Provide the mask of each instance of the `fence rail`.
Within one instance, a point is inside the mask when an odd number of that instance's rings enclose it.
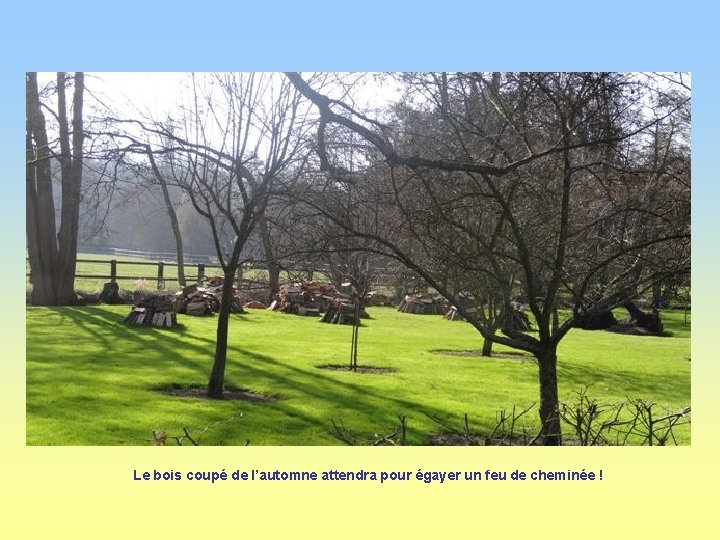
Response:
[[[124,257],[139,258],[157,261],[159,260],[168,261],[176,261],[176,253],[172,252],[162,252],[134,250],[130,249],[113,247],[102,247],[90,245],[80,245],[77,252],[90,255],[98,254],[109,255],[119,257]],[[217,259],[214,256],[185,253],[183,258],[186,264],[195,264],[199,263],[212,264],[216,263]]]
[[[85,272],[76,270],[75,279],[89,279],[106,280],[112,282],[145,280],[156,282],[157,290],[164,290],[167,281],[178,282],[177,272],[168,272],[169,267],[175,269],[179,266],[177,262],[153,261],[135,261],[129,260],[80,258],[76,260],[77,268],[81,270],[81,265],[104,265],[109,268],[108,273],[104,273],[96,267]],[[185,261],[184,265],[186,285],[195,282],[200,286],[214,273],[219,274],[223,273],[221,266],[216,264],[192,263]],[[253,279],[243,279],[243,274],[248,271],[266,269],[265,261],[254,260],[240,265],[235,276],[236,284],[252,288],[257,288],[261,282]],[[136,267],[155,268],[152,272],[146,271],[138,272],[126,271],[130,267]],[[313,279],[314,272],[305,268],[296,272],[303,272],[307,279]],[[25,276],[31,279],[31,275],[29,267],[29,257],[26,257],[27,272]]]
[[[98,272],[96,268],[85,273],[76,271],[75,279],[90,279],[107,280],[111,282],[144,280],[156,282],[158,291],[165,289],[166,281],[178,281],[176,272],[168,278],[168,268],[175,268],[179,266],[177,262],[130,260],[80,258],[76,261],[78,269],[81,265],[109,265],[109,273]],[[201,287],[208,277],[208,271],[214,270],[222,274],[222,267],[217,264],[207,264],[203,262],[184,262],[186,284],[195,282]],[[316,265],[314,269],[308,264],[303,264],[291,269],[286,269],[287,272],[303,275],[305,279],[312,280],[314,276],[322,281],[327,279],[330,270],[322,265]],[[257,285],[257,281],[243,279],[243,272],[254,270],[266,270],[266,261],[253,260],[245,263],[240,266],[235,277],[238,284],[246,282]],[[122,268],[137,267],[155,268],[153,272],[131,273],[121,273]],[[25,276],[31,279],[31,274],[29,270],[29,257],[26,257],[27,270]],[[378,279],[378,284],[385,285],[385,279]],[[385,278],[390,282],[392,275],[388,274]]]
[[[83,264],[109,265],[109,273],[105,274],[99,273],[75,273],[75,279],[104,279],[110,282],[143,280],[156,281],[158,290],[164,289],[167,280],[166,267],[179,267],[178,263],[159,261],[121,261],[114,259],[83,259],[76,260],[78,265]],[[201,286],[207,278],[207,270],[222,270],[222,266],[202,263],[186,263],[184,265],[186,271],[185,275],[186,281],[195,281]],[[118,267],[130,267],[133,266],[156,267],[155,273],[143,275],[123,275],[118,272]],[[31,277],[29,270],[25,277]],[[187,270],[196,271],[188,274]],[[29,257],[25,260],[29,264]],[[170,281],[177,281],[175,277]]]

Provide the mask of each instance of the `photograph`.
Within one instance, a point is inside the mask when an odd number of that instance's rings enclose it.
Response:
[[[352,446],[495,447],[600,446],[691,446],[691,73],[670,71],[105,71],[65,72],[26,71],[25,446],[168,446],[283,447]]]

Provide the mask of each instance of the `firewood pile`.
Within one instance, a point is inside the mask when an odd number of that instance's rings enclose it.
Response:
[[[358,310],[356,310],[355,298],[339,296],[329,303],[319,322],[334,324],[355,324],[356,320],[356,314],[361,319],[371,318],[365,310],[361,303]]]
[[[507,318],[503,327],[510,330],[522,332],[530,331],[532,327],[528,316],[525,312],[525,306],[518,302],[511,302],[509,310],[507,313]],[[464,307],[466,312],[473,314],[478,312],[473,296],[462,296],[457,299],[457,303]],[[444,317],[449,320],[464,320],[457,307],[453,304],[447,312]]]
[[[365,305],[372,306],[392,306],[391,298],[387,295],[376,291],[371,291],[366,295],[365,299]]]
[[[330,302],[328,306],[320,320],[320,322],[335,324],[354,324],[356,316],[356,306],[348,299],[342,299],[338,298]]]
[[[326,311],[331,302],[332,302],[341,296],[332,285],[302,280],[304,281],[293,282],[281,285],[278,293],[269,307],[271,310],[302,315],[318,315],[322,312]]]
[[[177,323],[176,316],[172,299],[170,295],[156,295],[148,297],[134,305],[132,312],[124,319],[124,323],[160,327],[174,327]]]
[[[450,306],[449,310],[445,313],[444,318],[450,320],[464,320],[464,317],[460,313],[457,306],[458,305],[469,313],[477,313],[476,301],[473,296],[460,294],[456,300],[456,305]]]
[[[183,289],[176,294],[174,298],[174,304],[177,312],[189,315],[210,315],[219,311],[223,284],[223,278],[217,277],[208,282],[208,287],[203,288],[196,285],[191,285]],[[230,310],[234,313],[243,313],[244,311],[237,290],[233,288],[233,300]]]
[[[441,295],[433,293],[406,295],[398,306],[398,310],[402,312],[418,314],[445,314],[447,310],[447,302]]]

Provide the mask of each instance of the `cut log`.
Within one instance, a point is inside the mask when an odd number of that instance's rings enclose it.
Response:
[[[435,294],[420,294],[418,295],[406,295],[403,299],[398,307],[398,311],[416,314],[445,314],[448,310],[447,302],[441,295]]]

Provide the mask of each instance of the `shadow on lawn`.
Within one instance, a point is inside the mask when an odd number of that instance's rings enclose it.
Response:
[[[166,328],[158,328],[124,324],[122,316],[98,307],[86,307],[82,308],[49,308],[49,311],[58,313],[63,319],[67,318],[71,323],[76,325],[86,332],[94,342],[101,344],[105,354],[94,360],[103,365],[111,361],[122,361],[124,346],[130,346],[132,355],[141,355],[143,350],[150,348],[161,353],[160,357],[175,364],[179,362],[186,367],[203,374],[203,379],[209,375],[209,366],[207,373],[196,363],[186,359],[178,351],[188,351],[207,355],[211,358],[213,353],[212,348],[194,343],[195,338],[184,327]],[[83,343],[77,342],[77,347],[79,353]]]
[[[359,378],[350,373],[323,373],[313,365],[298,365],[231,343],[228,350],[227,386],[239,381],[242,386],[279,396],[281,401],[256,403],[219,401],[224,411],[252,411],[258,407],[267,412],[267,421],[278,424],[259,427],[288,433],[309,427],[330,433],[330,417],[350,419],[361,425],[378,426],[395,422],[398,414],[411,415],[421,418],[431,415],[442,417],[462,413],[429,406],[421,397],[409,399],[396,396],[364,378]],[[121,375],[124,369],[142,369],[140,381],[129,382],[127,387],[142,391],[140,396],[136,391],[132,403],[123,403],[123,392],[116,392],[111,403],[104,403],[102,399],[88,399],[80,394],[68,397],[68,401],[56,404],[63,416],[72,415],[71,407],[83,404],[92,406],[87,421],[92,422],[93,411],[120,406],[124,408],[122,417],[131,418],[133,409],[144,410],[161,400],[179,400],[170,396],[158,397],[157,384],[190,383],[209,377],[215,341],[196,333],[201,330],[190,327],[171,329],[130,326],[122,323],[123,315],[102,307],[50,309],[61,317],[64,324],[68,322],[78,325],[88,335],[88,339],[100,344],[107,354],[89,353],[88,361],[107,366]],[[89,374],[68,373],[67,381],[80,389],[98,382]],[[34,400],[43,398],[29,391],[28,412],[36,412]],[[152,349],[152,363],[142,362],[143,348]],[[196,375],[187,377],[170,369],[179,365]],[[69,368],[85,361],[74,355],[67,362]],[[232,315],[245,323],[253,319],[246,315]],[[302,425],[283,424],[283,418],[289,418]],[[48,417],[58,411],[44,411]],[[206,362],[194,360],[198,358],[207,358]],[[83,345],[80,341],[77,345],[79,352]],[[46,361],[58,362],[55,357]]]
[[[599,386],[605,387],[614,391],[617,388],[625,388],[629,398],[636,398],[642,396],[654,396],[663,395],[668,382],[667,376],[646,372],[640,373],[625,370],[621,371],[615,370],[611,371],[603,369],[596,365],[591,366],[563,363],[559,357],[558,366],[558,374],[562,385],[567,388],[572,388],[574,384],[577,388]],[[688,375],[688,389],[690,384]]]
[[[257,361],[239,364],[239,368],[255,376],[266,377],[276,383],[297,393],[300,388],[301,395],[288,397],[286,403],[292,403],[293,399],[308,397],[316,400],[334,403],[338,417],[353,418],[367,418],[371,424],[378,425],[395,422],[398,414],[417,413],[419,418],[423,418],[428,414],[440,416],[448,415],[448,411],[429,406],[423,402],[399,398],[394,396],[368,384],[358,384],[369,380],[348,372],[340,373],[335,377],[319,372],[314,365],[299,367],[280,361],[276,358],[236,346],[231,348]],[[320,418],[296,411],[293,415],[324,428],[329,428],[329,418]],[[275,370],[264,369],[263,365],[273,365]]]

